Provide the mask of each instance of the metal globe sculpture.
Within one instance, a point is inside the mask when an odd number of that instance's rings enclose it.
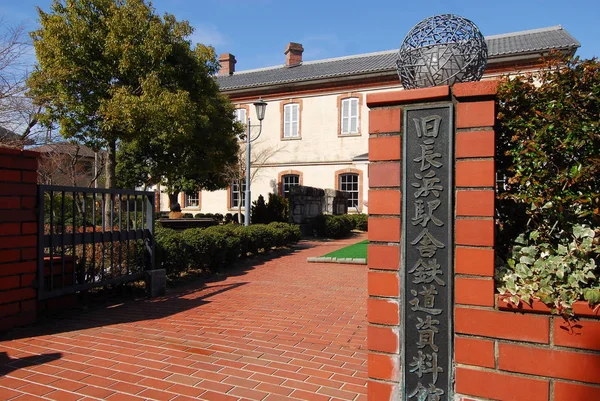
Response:
[[[406,36],[399,50],[397,64],[397,69],[402,85],[407,89],[412,89],[443,85],[451,85],[458,82],[480,81],[487,64],[487,47],[484,37],[474,23],[462,17],[450,14],[444,14],[427,18],[415,25]]]

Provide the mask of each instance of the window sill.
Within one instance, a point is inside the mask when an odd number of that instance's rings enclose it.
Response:
[[[300,140],[303,138],[300,136],[296,137],[281,137],[281,140],[284,141],[289,141]]]
[[[338,137],[342,138],[349,137],[358,137],[362,136],[360,132],[358,133],[346,134],[338,133]]]

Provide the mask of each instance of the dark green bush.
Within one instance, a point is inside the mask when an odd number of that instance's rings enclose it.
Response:
[[[561,60],[536,74],[503,79],[499,86],[497,168],[507,176],[507,185],[500,196],[499,209],[503,229],[498,241],[511,243],[526,228],[528,232],[535,230],[539,231],[539,239],[557,245],[563,238],[563,233],[569,233],[575,223],[600,227],[600,63],[597,59],[583,60]]]
[[[157,268],[165,269],[168,276],[174,276],[186,270],[191,259],[190,251],[183,238],[182,233],[171,229],[165,228],[157,224],[155,228],[155,248],[156,260],[155,264]]]
[[[507,181],[499,190],[500,194],[496,203],[498,229],[496,237],[497,277],[500,294],[509,295],[513,302],[541,301],[554,310],[566,314],[572,313],[571,306],[576,300],[585,300],[592,304],[600,304],[600,278],[597,267],[600,263],[598,244],[600,233],[600,66],[599,60],[557,59],[537,73],[502,79],[498,89],[497,157],[496,166]]]
[[[284,223],[273,223],[269,225],[253,225],[248,227],[230,224],[205,228],[193,228],[179,232],[156,225],[156,267],[166,269],[168,277],[175,277],[189,268],[200,268],[212,271],[219,269],[230,264],[239,258],[254,254],[269,252],[273,247],[290,245],[296,243],[300,238],[300,231],[297,226]]]
[[[257,200],[253,202],[251,218],[253,224],[268,224],[272,222],[285,222],[289,221],[289,208],[287,199],[274,193],[269,193],[268,198],[268,202],[265,202],[264,196],[260,195]]]
[[[315,220],[315,227],[318,236],[329,238],[341,238],[349,236],[353,227],[352,221],[348,218],[348,215],[318,215]]]
[[[251,224],[265,224],[269,223],[268,218],[268,213],[266,204],[263,196],[259,195],[258,199],[252,203],[251,212]]]
[[[356,229],[362,231],[367,231],[368,229],[368,216],[369,215],[360,213],[361,214],[348,214],[347,216],[350,220],[353,226],[353,229]]]
[[[191,228],[183,231],[182,236],[185,243],[189,250],[190,260],[189,267],[204,268],[211,270],[224,264],[226,243],[224,234],[199,228]]]
[[[280,246],[295,243],[300,240],[301,236],[301,231],[298,225],[279,222],[271,222],[268,226],[273,229],[276,233],[281,232],[283,244],[276,244],[276,246]],[[276,241],[280,240],[279,234],[275,234]]]
[[[192,218],[194,217],[192,213],[184,213],[183,216],[183,218]]]
[[[202,213],[196,213],[194,216],[194,218],[200,218],[204,217],[204,214]]]
[[[269,193],[268,197],[269,197],[267,205],[267,219],[266,223],[277,222],[289,222],[289,204],[288,200],[284,197],[274,193]]]
[[[237,252],[236,257],[245,257],[248,252],[248,240],[244,233],[244,227],[236,224],[223,224],[225,225],[210,227],[214,230],[217,230],[222,233],[228,238],[235,238],[237,242]]]
[[[242,250],[240,237],[236,233],[236,226],[231,225],[227,226],[213,226],[202,230],[207,234],[219,239],[222,238],[223,242],[219,241],[220,247],[222,248],[219,257],[214,259],[219,263],[214,267],[220,267],[219,264],[231,263],[240,257]],[[228,228],[233,226],[233,229]]]
[[[262,224],[254,224],[247,227],[240,227],[238,233],[246,242],[246,251],[255,254],[262,252],[268,252],[273,247],[274,237],[272,233],[268,230],[266,225]]]

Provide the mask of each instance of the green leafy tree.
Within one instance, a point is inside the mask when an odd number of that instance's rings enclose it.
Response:
[[[548,68],[534,74],[504,80],[499,88],[498,138],[497,142],[498,168],[507,175],[507,187],[500,197],[499,207],[504,230],[507,236],[500,239],[509,242],[527,227],[529,231],[536,230],[540,231],[540,240],[557,242],[562,232],[570,232],[574,223],[600,226],[600,134],[600,64],[596,59],[584,60],[575,59],[553,61]]]
[[[32,33],[37,59],[36,67],[29,80],[30,92],[38,104],[45,106],[39,120],[48,126],[58,125],[63,136],[76,139],[96,149],[107,148],[106,187],[114,188],[117,144],[123,153],[122,183],[129,185],[163,182],[171,195],[179,191],[224,186],[219,178],[221,166],[235,160],[236,134],[232,106],[218,91],[218,87],[212,76],[219,68],[212,48],[200,45],[193,49],[186,38],[194,31],[186,21],[179,22],[171,15],[158,16],[150,4],[142,0],[54,0],[49,13],[38,9],[41,27]]]

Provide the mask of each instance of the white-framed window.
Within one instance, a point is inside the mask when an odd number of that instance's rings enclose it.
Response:
[[[244,207],[245,203],[245,197],[246,183],[242,181],[241,192],[238,183],[232,183],[230,187],[230,208],[238,208],[241,201],[241,206]]]
[[[290,190],[292,187],[300,185],[300,176],[296,174],[286,174],[288,175],[283,175],[281,181],[281,186],[282,196],[287,197],[288,199]]]
[[[242,108],[238,108],[234,110],[234,116],[236,121],[243,124],[247,124],[247,122],[246,109]]]
[[[339,188],[341,191],[348,192],[350,195],[348,199],[348,208],[357,208],[359,200],[359,175],[354,173],[348,173],[339,175]]]
[[[283,121],[284,127],[283,138],[295,138],[299,137],[299,103],[291,103],[284,105],[284,117]]]
[[[346,98],[341,101],[341,134],[355,134],[359,132],[359,109],[358,98]]]
[[[199,196],[199,192],[195,192],[185,193],[184,200],[184,206],[185,208],[192,207],[199,207],[199,202],[200,198]]]

